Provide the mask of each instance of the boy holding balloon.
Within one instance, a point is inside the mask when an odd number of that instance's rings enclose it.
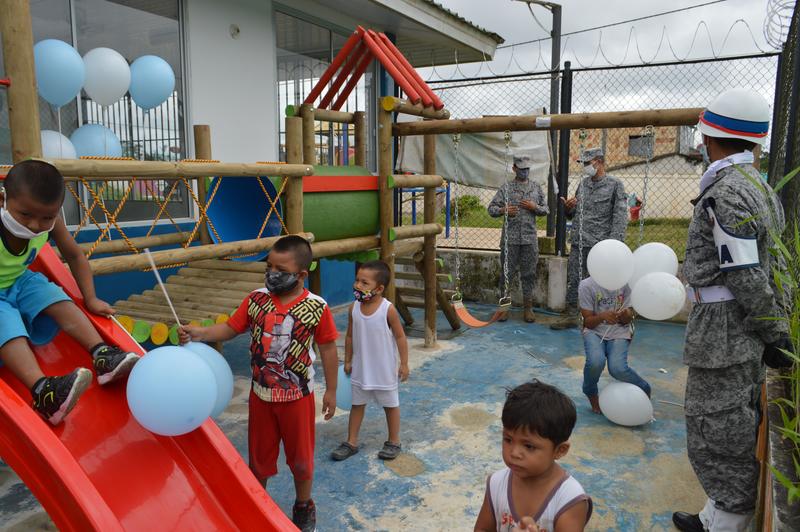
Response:
[[[114,311],[107,303],[97,298],[88,262],[59,215],[64,198],[65,188],[63,177],[55,167],[43,161],[27,160],[15,165],[8,171],[0,197],[0,351],[0,361],[32,392],[34,409],[53,425],[59,424],[72,409],[92,380],[91,370],[81,367],[63,376],[44,376],[29,343],[40,345],[50,342],[61,328],[90,353],[99,384],[103,385],[125,377],[139,359],[138,355],[106,344],[84,314],[61,289],[40,273],[28,270],[38,253],[52,238],[69,267],[83,296],[86,309],[95,314],[110,316]]]
[[[650,385],[632,369],[628,366],[627,357],[633,331],[632,322],[634,315],[630,305],[630,296],[631,290],[627,284],[618,290],[609,290],[600,286],[591,276],[579,282],[579,296],[580,310],[583,320],[583,337],[586,360],[584,368],[583,393],[588,397],[593,413],[601,413],[598,396],[597,382],[608,360],[609,372],[613,378],[636,385],[644,391],[649,397],[651,393]]]
[[[266,485],[268,478],[276,475],[279,447],[282,440],[287,462],[294,477],[296,497],[291,520],[302,531],[314,531],[316,524],[316,510],[311,496],[314,465],[315,415],[313,362],[317,358],[312,344],[317,343],[325,375],[326,387],[322,405],[326,420],[331,418],[335,412],[338,358],[335,340],[339,337],[331,312],[325,300],[303,288],[312,260],[311,247],[305,239],[294,234],[278,239],[267,257],[265,288],[254,291],[246,298],[228,322],[209,327],[183,326],[180,330],[181,344],[189,341],[216,342],[229,340],[249,330],[251,338],[252,386],[249,401],[249,416],[248,435],[250,467],[257,478]]]

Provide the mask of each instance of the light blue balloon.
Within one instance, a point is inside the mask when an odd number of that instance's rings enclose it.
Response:
[[[197,355],[207,363],[211,369],[214,375],[216,383],[216,402],[211,414],[213,416],[217,416],[222,413],[232,398],[234,387],[234,381],[232,372],[229,365],[222,355],[216,350],[207,344],[200,342],[191,342],[182,346]]]
[[[49,39],[38,42],[34,47],[34,53],[35,71],[39,93],[47,101],[53,105],[60,107],[76,98],[84,83],[85,77],[85,66],[79,53],[70,45],[63,41],[54,39]]]
[[[202,424],[210,415],[216,400],[216,384],[214,375],[209,365],[194,353],[182,347],[174,346],[168,346],[155,349],[147,353],[134,367],[130,374],[127,385],[127,398],[129,407],[135,419],[145,428],[154,433],[167,436],[175,436],[191,432]]]
[[[351,377],[345,373],[343,365],[340,365],[338,373],[338,381],[336,395],[336,406],[344,410],[350,410],[352,407],[352,400]]]
[[[151,55],[138,57],[130,66],[131,78],[129,91],[131,96],[136,104],[146,110],[158,107],[173,93],[175,86],[175,76],[171,67],[166,61],[159,57]]]
[[[97,156],[118,157],[122,157],[122,147],[119,139],[113,131],[99,124],[86,124],[74,131],[70,137],[70,139],[76,151],[78,157],[87,156]]]

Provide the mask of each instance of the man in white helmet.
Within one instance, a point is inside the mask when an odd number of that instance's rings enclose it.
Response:
[[[768,103],[758,94],[741,88],[724,91],[701,114],[699,126],[711,163],[701,180],[699,194],[692,202],[695,208],[689,229],[683,273],[690,287],[686,291],[694,304],[687,323],[683,361],[689,366],[686,388],[685,407],[688,458],[708,498],[699,515],[682,512],[673,513],[673,522],[680,531],[745,531],[755,509],[759,468],[755,456],[757,429],[761,416],[759,401],[765,373],[764,363],[774,368],[790,364],[780,348],[791,348],[786,321],[767,318],[785,317],[781,296],[773,282],[773,269],[782,267],[768,249],[772,246],[770,230],[780,234],[784,226],[783,210],[775,193],[761,180],[751,151],[765,140],[771,116]]]

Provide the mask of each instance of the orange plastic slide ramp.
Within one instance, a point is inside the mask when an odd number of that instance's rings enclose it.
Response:
[[[223,432],[210,419],[192,433],[177,437],[164,437],[150,433],[134,419],[127,405],[124,382],[101,387],[93,382],[63,424],[53,428],[30,408],[30,392],[3,367],[0,371],[0,455],[17,473],[38,499],[60,530],[145,531],[296,530],[292,523],[266,493]],[[62,333],[50,344],[35,350],[45,374],[65,374],[80,366],[91,368],[90,355],[66,334]],[[32,267],[60,285],[81,307],[82,298],[74,280],[50,247],[46,245]],[[105,341],[118,344],[125,350],[142,352],[140,346],[112,320],[87,314]]]

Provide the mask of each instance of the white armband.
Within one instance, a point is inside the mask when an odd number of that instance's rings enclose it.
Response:
[[[709,217],[713,232],[713,236],[719,259],[721,271],[729,271],[760,266],[757,238],[737,235],[729,231],[718,222],[713,207],[713,201],[704,203]]]

